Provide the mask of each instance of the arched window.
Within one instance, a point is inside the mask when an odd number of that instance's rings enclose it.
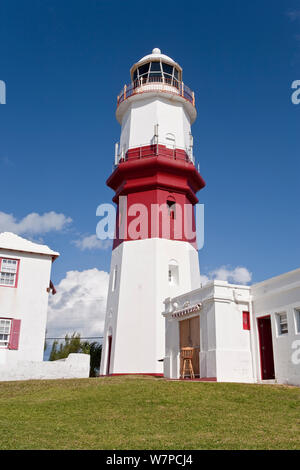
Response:
[[[168,270],[168,280],[170,285],[178,285],[179,283],[179,268],[178,264],[176,260],[171,260],[169,261]]]
[[[113,272],[112,288],[112,291],[115,291],[117,284],[117,265],[116,265]]]
[[[167,201],[168,213],[171,219],[174,220],[175,220],[176,216],[176,202],[174,198],[168,197]]]

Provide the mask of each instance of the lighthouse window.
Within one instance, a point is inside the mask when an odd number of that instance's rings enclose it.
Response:
[[[149,78],[154,78],[154,81],[157,81],[157,78],[161,78],[162,77],[161,66],[160,62],[152,62],[151,65],[151,70],[149,74]]]
[[[176,202],[171,200],[167,200],[168,211],[170,218],[174,220],[176,217]]]
[[[113,273],[112,291],[115,291],[117,283],[117,267],[116,265]]]
[[[161,72],[160,62],[152,62],[151,65],[151,72],[157,71],[155,72]]]
[[[160,82],[163,77],[165,83],[169,84],[178,88],[178,84],[179,74],[178,70],[169,64],[158,61],[152,61],[154,62],[147,63],[140,66],[134,71],[133,76],[133,81],[138,79],[145,83],[149,81],[152,82]]]
[[[148,73],[149,69],[149,63],[143,65],[138,68],[139,76],[140,78],[143,75]]]
[[[168,278],[169,284],[174,285],[178,285],[179,283],[179,269],[177,264],[173,264],[173,262],[171,261],[172,264],[169,265],[168,270]]]
[[[168,64],[162,63],[162,65],[164,73],[168,74],[172,76],[173,72],[173,67]]]

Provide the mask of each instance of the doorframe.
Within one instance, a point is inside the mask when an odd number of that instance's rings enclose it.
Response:
[[[200,360],[201,344],[200,340],[201,332],[201,328],[200,313],[181,318],[178,321],[178,343],[179,369],[179,376],[181,372],[181,326],[182,322],[186,321],[191,320],[198,317],[199,325],[199,339],[198,337],[199,342],[199,346],[194,349],[199,349],[198,354],[198,367],[199,369],[197,374],[195,374],[195,377],[199,378],[201,377],[200,366]]]
[[[271,314],[269,314],[265,315],[256,317],[257,322],[258,338],[259,351],[260,363],[261,380],[269,380],[263,378],[263,370],[261,346],[262,346],[261,341],[261,335],[259,325],[259,320],[265,319],[268,318],[270,319],[271,337],[272,339],[272,353],[273,357],[274,373],[274,378],[275,376],[275,372],[274,353],[273,340],[272,329],[272,325]]]

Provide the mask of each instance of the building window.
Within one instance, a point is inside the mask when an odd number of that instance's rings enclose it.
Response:
[[[9,319],[0,319],[0,348],[6,348],[8,347],[11,329],[11,320]]]
[[[243,311],[243,329],[246,330],[250,330],[250,313],[247,311]]]
[[[287,314],[285,313],[282,313],[277,315],[278,335],[281,335],[288,334],[288,327]]]
[[[112,289],[112,291],[115,291],[117,284],[117,266],[115,266],[113,274]]]
[[[298,309],[295,309],[295,324],[296,334],[300,334],[300,308],[296,308]]]
[[[1,286],[5,286],[16,287],[17,283],[17,277],[19,262],[19,260],[12,259],[8,258],[0,258],[0,284]]]
[[[179,283],[179,268],[177,264],[173,263],[168,266],[168,281],[170,285],[178,285]]]
[[[167,200],[168,213],[171,219],[174,220],[175,220],[176,216],[176,202],[172,200]]]

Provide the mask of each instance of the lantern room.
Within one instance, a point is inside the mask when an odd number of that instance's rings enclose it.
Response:
[[[161,82],[166,83],[177,88],[179,88],[182,77],[182,69],[173,59],[161,53],[160,49],[154,48],[151,54],[144,57],[131,68],[131,79],[136,85],[154,82]]]
[[[162,144],[166,148],[172,150],[175,158],[177,152],[183,151],[187,160],[194,162],[193,151],[193,140],[191,132],[191,124],[196,120],[195,96],[193,91],[182,82],[182,68],[173,59],[162,53],[159,48],[153,48],[152,53],[145,56],[134,64],[130,70],[131,82],[125,85],[118,96],[117,103],[116,117],[121,126],[120,142],[115,144],[115,166],[120,161],[126,160],[128,156],[128,151],[145,148],[154,145]],[[139,150],[140,154],[144,152]]]

